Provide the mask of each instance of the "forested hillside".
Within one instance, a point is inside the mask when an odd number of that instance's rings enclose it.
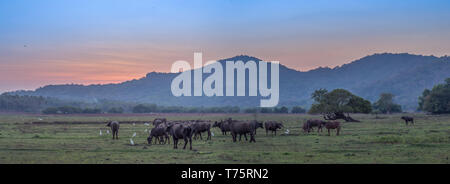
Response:
[[[403,54],[374,54],[335,68],[320,68],[304,72],[294,70],[282,65],[280,67],[280,106],[302,106],[307,108],[312,104],[311,93],[320,88],[331,90],[338,88],[346,89],[357,95],[374,102],[381,93],[392,93],[395,97],[394,101],[402,106],[404,110],[414,111],[418,105],[418,98],[426,88],[430,88],[439,83],[450,76],[450,57],[440,57]],[[53,97],[68,100],[73,100],[87,102],[95,102],[102,99],[138,103],[150,103],[168,106],[195,106],[199,107],[228,106],[251,107],[258,106],[260,101],[261,97],[184,97],[178,98],[173,96],[170,90],[171,81],[178,74],[172,73],[158,73],[152,72],[142,78],[117,84],[95,85],[55,85],[45,86],[33,91],[19,91],[8,93],[10,94]],[[247,56],[237,56],[229,59],[219,60],[225,68],[225,61],[234,61],[241,60],[245,62],[252,60],[259,62],[258,58]],[[208,76],[204,73],[203,78]]]

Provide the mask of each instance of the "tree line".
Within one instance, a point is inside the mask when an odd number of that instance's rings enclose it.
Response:
[[[247,108],[242,110],[236,106],[214,107],[193,107],[171,106],[168,107],[164,106],[159,106],[155,104],[140,104],[133,107],[130,112],[133,113],[289,113],[289,109],[287,107],[263,108]],[[113,107],[106,111],[104,111],[98,108],[84,108],[65,106],[60,107],[51,107],[47,108],[42,111],[43,114],[93,114],[108,113],[112,114],[125,113],[126,111],[121,107]],[[291,113],[306,113],[306,110],[301,107],[292,107]]]
[[[21,112],[52,114],[75,114],[124,113],[281,113],[299,113],[322,114],[325,119],[343,119],[347,121],[355,121],[350,117],[349,113],[363,113],[386,114],[402,112],[402,107],[394,102],[395,95],[388,93],[382,93],[377,101],[373,103],[344,89],[335,89],[331,91],[324,89],[318,89],[310,95],[314,102],[311,106],[309,110],[300,106],[286,107],[286,106],[270,108],[241,108],[237,106],[211,107],[194,107],[172,106],[161,106],[154,104],[140,104],[107,100],[101,100],[97,103],[86,103],[82,102],[66,101],[54,98],[35,96],[24,96],[4,94],[0,95],[0,111]],[[442,84],[438,84],[431,89],[425,89],[419,99],[419,105],[418,110],[435,114],[450,113],[450,77]]]
[[[419,105],[418,110],[429,112],[435,114],[439,114],[450,113],[450,78],[447,78],[443,84],[439,84],[435,86],[430,90],[429,89],[425,89],[422,94],[419,98]]]

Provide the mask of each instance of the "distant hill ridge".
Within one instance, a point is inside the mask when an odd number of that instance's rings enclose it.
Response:
[[[384,92],[392,93],[396,96],[395,100],[407,110],[414,110],[417,106],[417,99],[425,88],[431,88],[435,85],[443,82],[445,78],[450,77],[450,57],[446,56],[442,57],[415,55],[405,53],[399,54],[384,53],[367,56],[344,65],[332,68],[319,68],[304,72],[292,69],[280,64],[280,106],[292,106],[297,105],[308,107],[312,102],[310,95],[314,90],[322,88],[330,90],[338,88],[346,89],[373,102]],[[151,103],[168,106],[232,106],[249,107],[258,106],[260,97],[186,97],[178,98],[171,95],[170,86],[172,79],[179,74],[173,73],[165,73],[151,72],[142,78],[116,84],[94,85],[50,85],[39,88],[33,91],[21,91],[9,92],[13,94],[54,97],[69,100],[77,100],[89,102],[94,102],[99,99],[109,99],[123,101],[145,103]],[[241,60],[245,62],[252,60],[256,62],[262,61],[255,57],[241,55],[230,58],[219,60],[225,71],[225,62],[229,60],[234,61]],[[204,78],[210,74],[203,74]]]

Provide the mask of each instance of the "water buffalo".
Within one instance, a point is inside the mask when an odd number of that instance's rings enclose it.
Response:
[[[196,122],[191,125],[191,127],[194,135],[194,139],[196,139],[199,134],[201,140],[202,140],[202,136],[201,133],[203,132],[207,132],[208,134],[207,140],[211,140],[211,133],[210,128],[211,130],[211,125],[209,123],[205,122]]]
[[[272,131],[272,136],[274,132],[276,136],[276,133],[277,129],[281,129],[283,128],[283,124],[278,122],[270,121],[267,122],[265,122],[264,127],[265,125],[266,135],[268,135],[268,132],[269,130]]]
[[[254,121],[250,121],[255,124],[255,128],[254,133],[256,136],[257,130],[256,132],[257,128],[264,128],[263,125],[264,124],[255,120],[252,120]]]
[[[253,124],[254,126],[255,127],[253,132],[255,136],[257,133],[257,129],[260,128],[264,128],[263,125],[264,124],[255,120],[251,121],[246,121]],[[247,133],[243,133],[245,134],[240,134],[239,141],[241,141],[241,136],[244,135],[246,141],[248,141],[247,137]],[[239,121],[233,120],[233,122],[237,122]]]
[[[181,123],[175,123],[168,126],[167,129],[170,133],[172,136],[174,144],[174,149],[177,149],[178,141],[180,139],[184,139],[185,143],[183,149],[185,149],[188,142],[190,143],[190,150],[192,150],[192,136],[193,132],[191,127],[185,124]]]
[[[168,138],[169,138],[166,131],[167,127],[163,126],[161,126],[162,124],[159,125],[159,126],[152,129],[148,138],[147,137],[148,144],[150,144],[151,145],[153,137],[155,137],[155,143],[156,145],[156,141],[159,140],[160,145],[163,141],[165,143]],[[170,145],[170,142],[169,143]]]
[[[403,119],[405,122],[407,126],[409,121],[410,122],[411,122],[412,125],[414,125],[414,118],[412,117],[406,116],[402,116],[401,119]]]
[[[118,135],[119,127],[120,127],[119,122],[115,121],[111,121],[113,122],[109,122],[106,126],[111,127],[112,134],[113,136],[113,140],[116,139],[118,139]]]
[[[262,127],[262,123],[256,122],[258,121],[242,122],[236,122],[232,121],[230,125],[231,133],[233,138],[233,142],[236,142],[237,135],[239,134],[241,141],[241,137],[243,133],[246,138],[245,134],[249,133],[250,135],[250,142],[256,142],[255,138],[254,138],[256,131],[256,130],[258,127]]]
[[[303,129],[307,131],[309,133],[312,129],[314,127],[318,127],[318,134],[319,132],[319,131],[323,131],[322,129],[326,122],[321,120],[314,119],[310,119],[309,121],[308,119],[305,126],[305,123]]]
[[[166,118],[155,118],[152,124],[155,126],[153,127],[157,127],[159,124],[163,123],[166,123],[167,122]]]
[[[330,122],[326,122],[324,126],[325,126],[326,129],[327,127],[328,132],[328,136],[330,136],[330,129],[336,129],[337,133],[335,134],[338,136],[340,132],[341,126],[340,127],[340,122],[336,121],[332,121]]]
[[[169,145],[170,143],[170,138],[169,134],[170,134],[168,130],[167,131],[167,127],[171,124],[173,123],[170,122],[167,122],[159,124],[156,128],[163,129],[164,129],[165,133],[164,134],[157,137],[155,138],[161,143],[162,141],[165,145],[166,141]]]
[[[309,130],[308,123],[305,122],[302,127],[302,128],[304,132],[309,132],[310,128]],[[311,130],[314,130],[312,128],[311,126]]]
[[[231,131],[230,128],[230,123],[229,125],[228,121],[222,121],[218,122],[216,121],[213,125],[212,127],[217,127],[221,129],[223,135],[226,135],[227,133],[227,132]]]

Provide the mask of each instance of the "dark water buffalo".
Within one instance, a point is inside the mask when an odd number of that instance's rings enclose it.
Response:
[[[232,130],[230,130],[230,125],[228,121],[222,121],[218,122],[216,121],[213,125],[212,127],[217,127],[221,129],[223,135],[224,135],[228,134],[226,133]]]
[[[115,121],[111,122],[109,122],[106,126],[110,127],[112,132],[113,138],[114,139],[118,139],[118,132],[120,127],[119,122]]]
[[[168,122],[164,122],[166,123],[162,123],[157,126],[159,128],[163,128],[165,131],[165,135],[159,138],[163,139],[161,140],[160,141],[160,142],[164,142],[164,143],[168,142],[169,145],[170,143],[170,133],[167,129],[167,127],[172,123]]]
[[[254,123],[255,127],[254,133],[256,136],[257,130],[256,132],[257,128],[264,128],[263,125],[263,123],[261,122],[259,122],[255,120],[254,120],[250,122],[253,123]]]
[[[311,120],[307,120],[306,124],[304,124],[303,128],[305,131],[309,133],[313,128],[314,127],[318,127],[318,134],[319,132],[319,131],[323,131],[322,129],[326,122],[321,120],[313,119],[309,119]]]
[[[264,127],[265,125],[266,135],[268,135],[268,131],[272,131],[272,136],[274,132],[276,136],[276,133],[277,129],[281,129],[283,128],[283,124],[278,122],[272,121],[267,121],[269,122],[265,122]]]
[[[168,140],[169,140],[169,137],[166,131],[167,127],[162,124],[161,124],[157,127],[153,128],[150,133],[149,137],[147,139],[149,144],[151,145],[153,137],[155,138],[155,143],[156,145],[156,141],[159,140],[159,144],[164,143]],[[169,143],[170,145],[170,140]]]
[[[188,142],[189,142],[190,146],[190,150],[192,150],[192,138],[193,132],[191,127],[190,126],[183,123],[175,123],[168,126],[167,129],[172,136],[174,144],[174,149],[177,149],[178,141],[180,139],[184,139],[185,143],[183,149],[185,149]]]
[[[327,127],[328,132],[328,136],[330,136],[330,129],[336,129],[337,133],[335,134],[338,136],[340,132],[341,127],[340,122],[336,121],[332,121],[330,122],[326,122],[324,126],[325,126],[326,129]]]
[[[306,132],[310,132],[308,131],[313,130],[313,128],[312,127],[308,127],[308,123],[305,122],[302,127],[303,131]]]
[[[157,127],[159,124],[163,123],[166,123],[167,122],[166,118],[155,118],[152,124],[155,126],[153,127]]]
[[[260,128],[264,128],[263,125],[264,124],[255,120],[251,120],[253,121],[248,121],[246,122],[252,123],[255,127],[254,131],[254,135],[257,135],[257,129]],[[247,137],[247,133],[246,133],[244,134],[243,134],[245,138],[246,142],[248,140]],[[232,121],[236,122],[238,121],[234,120]],[[240,139],[238,140],[241,140],[241,136],[240,134]]]
[[[201,133],[203,132],[207,132],[208,134],[207,140],[211,140],[211,133],[210,128],[211,130],[211,124],[207,122],[196,122],[191,125],[191,127],[194,135],[194,139],[196,139],[199,134],[201,140],[202,140],[202,136]]]
[[[401,119],[403,119],[405,122],[407,126],[409,121],[410,122],[411,122],[412,125],[414,125],[414,118],[412,117],[406,116],[402,116]]]
[[[249,133],[250,135],[250,142],[256,142],[255,137],[256,129],[259,127],[263,128],[262,127],[262,123],[260,123],[256,121],[238,122],[236,122],[232,121],[230,125],[231,133],[233,138],[233,142],[236,142],[237,137],[238,133],[240,137],[239,140],[241,140],[241,136],[243,135],[246,137],[245,133],[246,134]]]

